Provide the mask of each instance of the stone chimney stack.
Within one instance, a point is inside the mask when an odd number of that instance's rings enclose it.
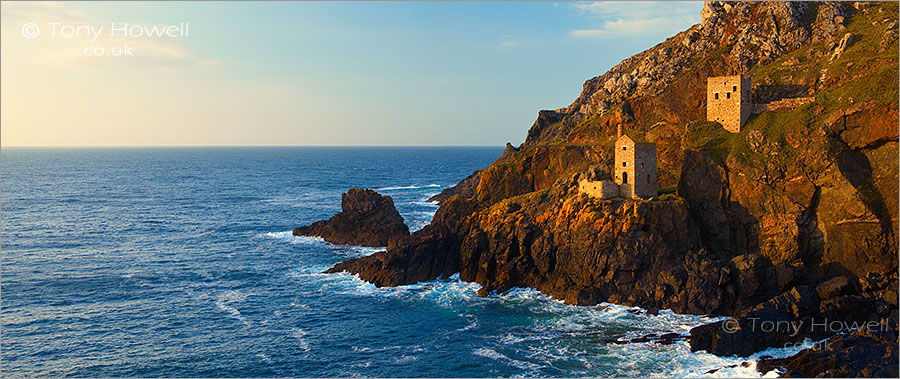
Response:
[[[617,127],[617,139],[621,138],[622,137],[624,133],[624,129],[622,124],[620,122]]]

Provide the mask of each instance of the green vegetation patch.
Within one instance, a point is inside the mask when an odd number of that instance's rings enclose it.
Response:
[[[683,147],[686,149],[696,150],[708,154],[718,161],[724,162],[724,158],[728,155],[731,149],[731,141],[733,134],[724,129],[720,123],[707,121],[694,121],[687,125],[683,139]]]
[[[658,192],[662,195],[669,194],[673,194],[677,193],[677,184],[673,185],[659,188]]]

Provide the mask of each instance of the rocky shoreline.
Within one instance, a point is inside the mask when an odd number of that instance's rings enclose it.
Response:
[[[770,347],[790,346],[808,339],[826,340],[828,348],[810,348],[788,358],[759,361],[760,372],[780,368],[784,376],[897,376],[898,295],[897,244],[898,206],[897,3],[804,3],[708,2],[703,12],[703,22],[587,81],[581,95],[568,108],[541,112],[521,147],[509,145],[501,158],[432,199],[442,202],[431,224],[407,237],[398,232],[386,251],[336,264],[329,272],[349,271],[380,287],[409,284],[459,273],[462,280],[480,283],[482,295],[528,286],[570,304],[589,305],[605,302],[691,314],[731,316],[726,320],[693,329],[688,337],[692,350],[722,355],[747,356]],[[642,133],[658,146],[660,186],[676,188],[671,193],[646,200],[591,198],[577,191],[579,178],[609,175],[614,131],[619,124]],[[704,83],[706,77],[731,73],[753,76],[755,97],[763,103],[801,94],[815,100],[788,111],[765,111],[751,118],[740,133],[723,132],[721,125],[704,121]],[[839,43],[851,32],[859,42],[854,44]]]

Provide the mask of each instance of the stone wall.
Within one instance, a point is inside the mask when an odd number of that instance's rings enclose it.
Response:
[[[624,136],[616,142],[615,148],[614,179],[619,186],[619,191],[622,196],[627,198],[656,196],[658,187],[657,176],[656,145],[652,143],[635,143],[630,137]]]
[[[815,101],[815,97],[801,97],[797,98],[788,98],[770,102],[769,103],[753,104],[752,107],[752,114],[758,114],[765,111],[782,112],[790,111],[797,108]]]
[[[765,111],[787,111],[792,110],[801,106],[814,102],[815,98],[813,97],[804,97],[800,98],[789,98],[771,102],[765,105]]]
[[[635,145],[634,160],[635,164],[634,171],[634,178],[632,182],[633,188],[633,195],[639,197],[649,197],[656,196],[658,187],[657,181],[656,152],[656,145],[651,143],[639,143]]]
[[[623,197],[629,198],[633,197],[631,184],[635,176],[634,167],[634,150],[635,144],[633,140],[627,136],[623,136],[618,139],[615,146],[614,181],[620,185],[620,192]]]
[[[749,117],[752,110],[751,97],[751,79],[740,75],[730,76],[710,77],[707,81],[707,120],[721,123],[727,131],[737,133]]]
[[[609,181],[590,181],[585,179],[579,180],[579,192],[584,193],[592,197],[604,199],[612,198],[620,196],[619,187],[615,182]]]

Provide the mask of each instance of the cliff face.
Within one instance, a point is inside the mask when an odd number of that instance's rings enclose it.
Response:
[[[732,315],[744,325],[755,316],[781,320],[826,316],[841,320],[889,320],[896,331],[897,306],[898,130],[897,3],[710,2],[703,8],[702,23],[624,61],[605,74],[588,80],[578,98],[566,109],[542,111],[519,148],[509,146],[502,157],[449,192],[431,225],[385,252],[339,264],[330,271],[352,271],[380,286],[405,284],[460,272],[461,279],[482,283],[484,293],[526,285],[578,305],[605,301],[687,313]],[[658,145],[659,186],[677,186],[677,193],[647,201],[591,199],[577,193],[577,178],[590,170],[594,176],[610,167],[616,126],[620,123]],[[704,122],[706,77],[740,73],[752,76],[754,102],[763,103],[789,97],[813,97],[814,101],[789,111],[768,111],[752,116],[740,133],[727,133],[716,123]],[[727,333],[717,324],[692,332],[692,347],[720,354],[748,354],[793,338],[752,332]]]
[[[463,280],[476,282],[482,285],[481,293],[502,292],[514,287],[532,287],[572,304],[592,305],[604,301],[697,314],[729,314],[770,297],[785,288],[776,281],[776,267],[762,257],[744,258],[733,261],[713,259],[703,248],[685,202],[673,194],[653,201],[593,199],[577,192],[578,174],[554,184],[551,188],[503,200],[488,206],[475,199],[452,198],[443,204],[432,224],[388,251],[340,263],[328,272],[350,271],[379,286],[391,286],[415,283],[459,272]]]
[[[690,212],[700,230],[704,247],[723,259],[750,252],[762,254],[775,262],[842,272],[862,279],[869,272],[887,273],[896,267],[897,183],[897,10],[895,4],[886,3],[708,2],[703,11],[703,22],[644,52],[627,59],[603,75],[587,81],[580,96],[566,110],[542,111],[522,146],[484,171],[474,197],[490,202],[545,188],[554,180],[595,165],[608,168],[615,126],[620,123],[658,144],[660,187],[678,185],[678,193],[690,204]],[[740,134],[724,133],[719,125],[693,121],[705,119],[705,85],[707,77],[735,73],[753,76],[755,101],[761,103],[794,96],[812,96],[815,102],[787,112],[766,112],[752,117]],[[566,149],[592,150],[591,156],[572,160]]]
[[[502,201],[469,217],[468,230],[461,244],[459,273],[462,279],[482,284],[482,293],[501,292],[514,287],[532,287],[572,304],[592,305],[602,301],[643,306],[651,309],[666,308],[688,313],[730,313],[748,296],[755,296],[755,291],[742,291],[734,280],[741,274],[730,262],[711,261],[702,249],[685,202],[674,195],[652,201],[614,200],[598,200],[576,192],[577,176],[550,189]],[[766,276],[754,267],[746,271],[747,276]]]

